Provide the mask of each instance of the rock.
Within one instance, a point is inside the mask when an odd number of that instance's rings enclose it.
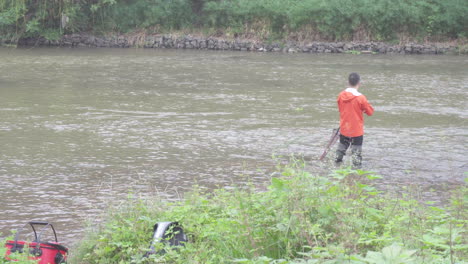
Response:
[[[344,51],[352,50],[353,47],[352,44],[348,43],[343,46]]]
[[[145,40],[143,47],[144,45],[144,48],[153,48],[154,46],[154,37],[150,36],[148,37],[146,37]]]
[[[223,39],[213,38],[194,37],[190,35],[177,37],[170,35],[148,35],[142,39],[124,35],[114,36],[104,36],[100,37],[84,34],[73,34],[69,35],[63,35],[61,39],[50,41],[44,38],[25,38],[18,40],[14,44],[21,46],[50,46],[81,47],[85,46],[92,47],[116,47],[125,48],[132,47],[157,48],[194,49],[227,50],[271,52],[299,53],[343,53],[353,50],[359,51],[363,54],[373,53],[428,54],[458,53],[457,47],[452,44],[426,44],[408,43],[404,45],[392,45],[380,42],[313,42],[305,44],[300,44],[294,41],[284,42],[265,43],[246,40],[236,39],[232,41]]]
[[[201,41],[197,42],[199,43],[198,47],[200,48],[198,49],[206,49],[207,47],[207,41]]]
[[[412,50],[412,45],[410,44],[406,44],[408,45],[405,45],[404,51],[407,52],[409,52],[409,54]]]

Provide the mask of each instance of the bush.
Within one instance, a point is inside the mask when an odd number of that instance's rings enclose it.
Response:
[[[451,38],[466,37],[466,30],[464,30],[468,25],[468,19],[465,15],[468,11],[468,2],[458,0],[419,0],[415,1],[401,0],[392,1],[388,0],[276,0],[261,0],[257,1],[239,0],[230,0],[228,1],[207,1],[205,8],[208,25],[218,27],[251,24],[260,20],[268,24],[272,32],[281,32],[285,33],[299,31],[307,26],[312,28],[324,38],[332,40],[347,40],[367,38],[371,40],[391,40],[397,38],[400,33],[411,37],[442,37]]]
[[[44,37],[54,40],[64,33],[89,31],[100,32],[124,32],[149,29],[159,31],[168,31],[184,29],[206,29],[229,30],[244,34],[258,34],[265,38],[277,37],[282,38],[310,31],[326,40],[376,40],[419,39],[447,40],[467,37],[468,19],[468,2],[463,0],[307,0],[141,0],[130,1],[124,0],[42,1],[24,0],[0,0],[0,39],[15,39],[27,37]],[[62,28],[62,20],[66,22]]]
[[[365,171],[347,169],[335,171],[325,177],[315,176],[305,171],[301,165],[281,167],[281,176],[272,178],[267,191],[258,191],[252,186],[242,187],[232,190],[219,189],[212,192],[204,192],[198,187],[180,202],[163,202],[156,198],[147,200],[132,198],[122,205],[111,207],[101,226],[90,228],[86,239],[80,242],[75,252],[73,263],[294,263],[395,263],[455,263],[467,259],[466,228],[466,186],[462,186],[454,195],[448,208],[440,208],[421,203],[411,198],[409,193],[400,196],[381,192],[370,184],[377,176]],[[190,238],[185,247],[177,249],[166,248],[166,255],[153,255],[150,260],[143,259],[152,235],[152,226],[158,221],[179,221]],[[380,261],[387,258],[387,262]]]

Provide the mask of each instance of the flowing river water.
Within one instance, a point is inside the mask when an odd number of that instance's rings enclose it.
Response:
[[[346,85],[347,75],[353,71],[360,72],[363,82],[361,89],[375,108],[375,115],[367,119],[363,153],[365,169],[372,170],[385,177],[377,183],[384,188],[412,185],[423,186],[425,200],[441,200],[453,186],[463,184],[468,168],[467,148],[468,122],[468,56],[323,55],[126,49],[38,49],[0,49],[0,230],[2,237],[29,220],[46,220],[55,223],[61,239],[69,243],[76,241],[82,232],[84,222],[99,215],[110,201],[124,201],[129,193],[139,196],[161,195],[170,199],[181,195],[195,184],[209,188],[234,186],[250,181],[267,183],[277,161],[271,155],[294,155],[304,157],[310,170],[325,166],[317,161],[333,129],[338,126],[336,96]]]

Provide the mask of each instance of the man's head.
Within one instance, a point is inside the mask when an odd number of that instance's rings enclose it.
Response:
[[[355,73],[351,73],[348,78],[349,85],[354,88],[360,87],[359,86],[360,82],[360,78],[359,74]]]

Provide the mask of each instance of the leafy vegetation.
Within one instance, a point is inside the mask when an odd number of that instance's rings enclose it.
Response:
[[[250,185],[229,190],[221,189],[207,192],[197,187],[182,200],[174,202],[163,201],[158,198],[138,199],[130,195],[127,201],[110,207],[100,225],[90,224],[85,238],[73,249],[69,263],[244,263],[248,264],[267,263],[369,263],[390,264],[403,263],[408,264],[429,263],[461,263],[468,258],[467,229],[467,187],[463,186],[453,192],[450,203],[444,208],[434,206],[431,202],[422,203],[413,198],[418,196],[417,190],[408,189],[401,195],[385,193],[372,186],[372,181],[380,177],[366,171],[346,169],[337,170],[325,177],[313,175],[306,171],[302,162],[296,162],[292,165],[278,166],[279,173],[271,179],[271,184],[263,192]],[[156,251],[163,248],[167,254],[144,257],[151,241],[153,224],[162,221],[179,221],[190,239],[183,248],[171,248],[161,243],[156,246]],[[25,255],[17,254],[18,264],[31,263]],[[5,255],[5,249],[0,247],[0,254]]]
[[[423,204],[414,199],[418,193],[409,189],[401,195],[384,193],[372,186],[371,182],[379,177],[369,172],[349,169],[338,170],[325,177],[313,175],[305,171],[302,163],[298,162],[294,165],[280,167],[281,175],[272,178],[267,190],[261,191],[251,185],[230,190],[220,189],[210,192],[206,192],[197,187],[180,202],[164,202],[156,198],[143,200],[130,196],[127,202],[111,207],[100,227],[90,225],[86,238],[74,249],[71,263],[273,263],[461,263],[468,258],[467,231],[467,187],[462,186],[454,192],[449,205],[445,208],[434,207],[430,202]],[[190,240],[185,247],[176,249],[165,247],[166,255],[153,255],[148,259],[143,258],[152,236],[152,226],[159,221],[177,221],[182,224]]]
[[[122,0],[85,0],[77,1],[55,0],[0,0],[0,39],[14,39],[40,36],[49,39],[58,39],[63,33],[90,32],[98,33],[115,32],[122,33],[145,30],[152,32],[183,30],[195,30],[214,33],[221,32],[266,39],[290,38],[299,40],[303,39],[344,40],[379,40],[386,41],[425,40],[447,40],[467,37],[468,19],[468,2],[464,0],[305,0],[139,0],[132,1]]]

